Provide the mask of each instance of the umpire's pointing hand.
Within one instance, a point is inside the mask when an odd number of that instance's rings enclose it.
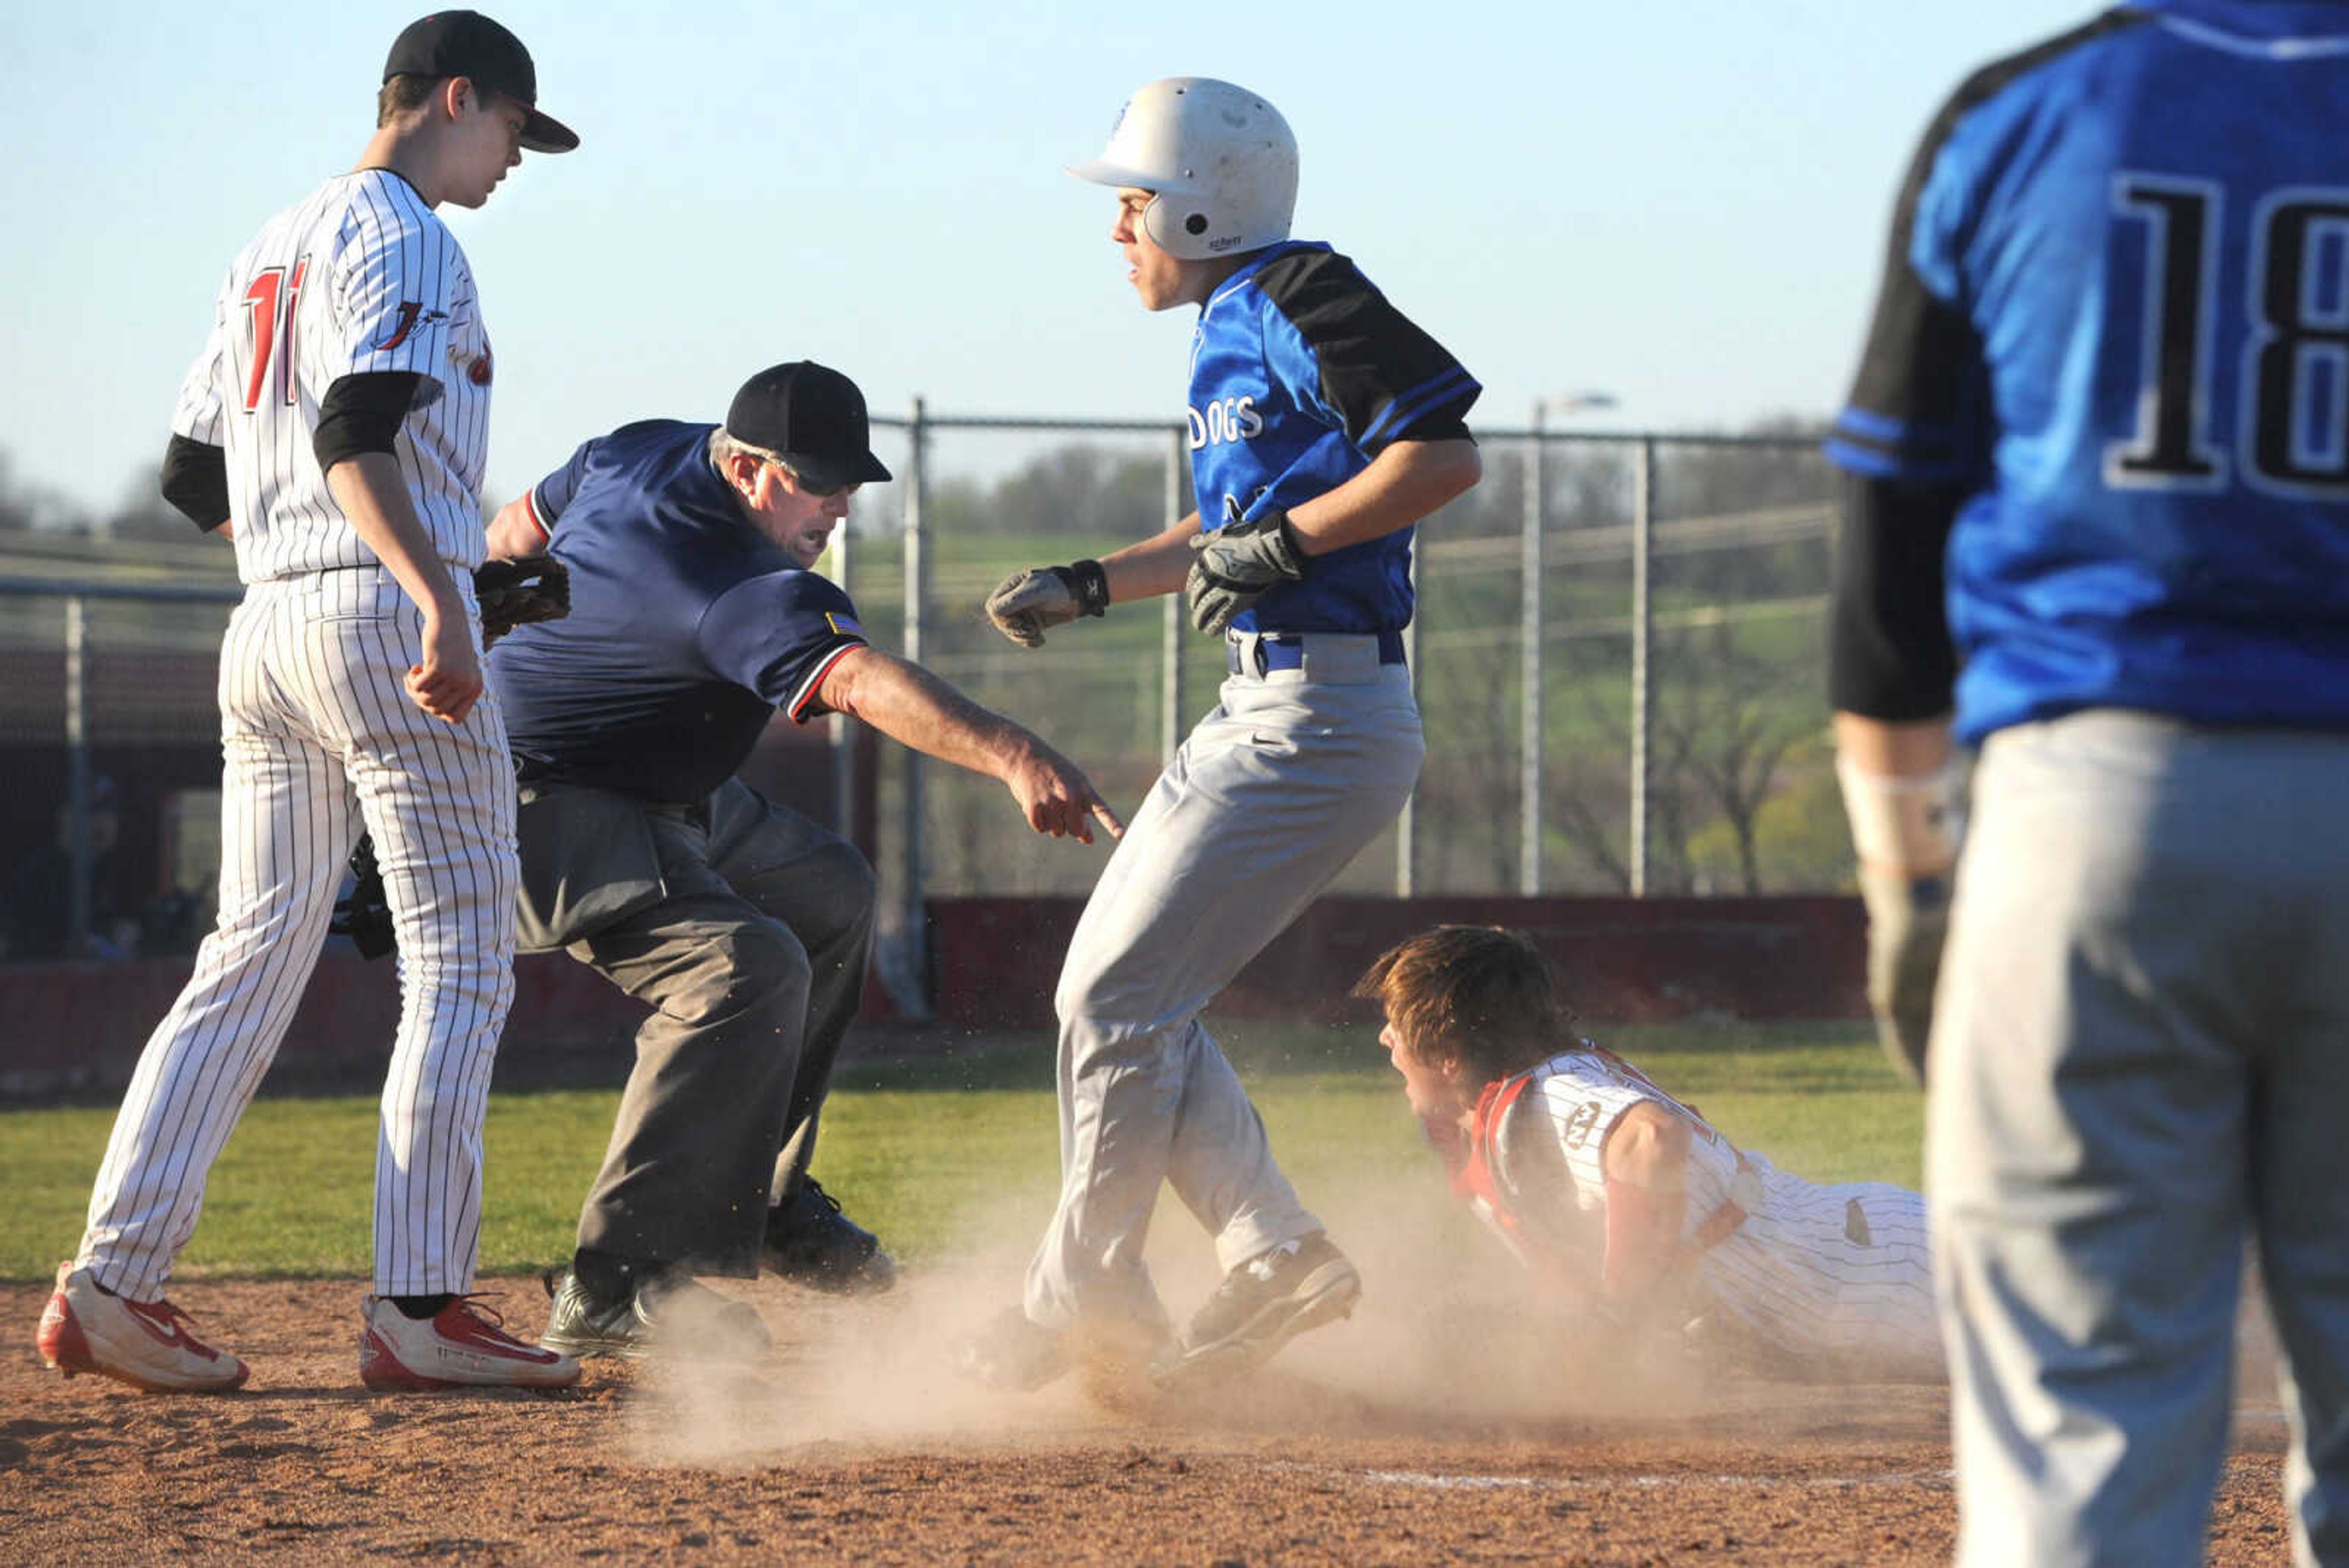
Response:
[[[1020,805],[1033,831],[1053,836],[1074,836],[1087,845],[1093,842],[1092,822],[1097,818],[1112,837],[1123,837],[1124,825],[1080,769],[1040,741],[1019,753],[1004,771],[1001,778]]]

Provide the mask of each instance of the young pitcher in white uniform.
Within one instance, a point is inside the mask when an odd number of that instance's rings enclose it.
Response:
[[[578,138],[535,109],[534,67],[519,39],[479,14],[444,11],[406,28],[388,56],[375,133],[357,164],[271,220],[230,267],[211,335],[181,392],[163,491],[202,528],[232,531],[245,589],[220,659],[224,771],[219,918],[185,990],[149,1042],[115,1124],[78,1256],[64,1268],[37,1334],[45,1361],[161,1391],[213,1391],[242,1385],[246,1365],[202,1342],[163,1293],[174,1259],[193,1233],[208,1172],[282,1041],[320,950],[347,856],[362,829],[373,833],[401,951],[402,1012],[383,1094],[375,1196],[373,1293],[364,1303],[360,1374],[376,1389],[572,1382],[576,1362],[512,1337],[469,1301],[479,1238],[482,1122],[493,1054],[510,1000],[515,886],[514,787],[503,722],[483,683],[471,572],[486,553],[479,505],[493,362],[471,270],[436,206],[480,207],[524,151],[568,151]]]

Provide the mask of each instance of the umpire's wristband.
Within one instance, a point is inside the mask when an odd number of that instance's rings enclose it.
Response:
[[[1105,570],[1098,560],[1083,558],[1065,567],[1055,566],[1052,570],[1071,594],[1081,616],[1103,618],[1111,601]]]

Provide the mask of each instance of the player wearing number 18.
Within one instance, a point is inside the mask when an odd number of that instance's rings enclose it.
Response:
[[[202,528],[232,531],[244,592],[222,648],[222,840],[218,929],[202,942],[190,982],[148,1043],[112,1130],[78,1257],[62,1272],[37,1338],[50,1364],[163,1390],[219,1390],[243,1382],[244,1364],[198,1341],[162,1291],[197,1220],[206,1175],[283,1039],[325,937],[344,862],[363,827],[373,835],[402,954],[401,1011],[384,1088],[375,1193],[374,1293],[365,1303],[359,1372],[373,1388],[569,1383],[580,1374],[570,1358],[511,1337],[468,1301],[479,1242],[483,1102],[509,999],[516,875],[512,761],[495,697],[484,694],[471,573],[486,554],[480,504],[492,372],[491,348],[468,261],[434,209],[481,206],[524,151],[568,151],[578,138],[535,108],[535,67],[520,41],[490,18],[458,10],[423,18],[399,34],[386,64],[375,132],[357,163],[272,219],[230,266],[209,338],[182,387],[165,467],[164,493]]]
[[[1931,126],[1899,198],[1886,278],[1865,358],[1828,452],[1850,475],[1834,603],[1833,685],[1844,782],[1870,907],[1877,999],[1903,1055],[1929,1069],[1928,1189],[1952,1387],[1962,1563],[2198,1563],[2228,1432],[2231,1335],[2246,1232],[2254,1238],[2287,1360],[2295,1454],[2288,1472],[2299,1561],[2349,1563],[2349,5],[2170,0],[2127,7],[1971,77]],[[1962,859],[1955,833],[1952,735],[1981,749]],[[1942,882],[1955,864],[1946,960],[1934,997]]]

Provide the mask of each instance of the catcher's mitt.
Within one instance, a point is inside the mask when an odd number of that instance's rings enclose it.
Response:
[[[526,623],[563,618],[570,612],[568,569],[552,556],[542,555],[516,559],[488,559],[473,574],[485,644],[493,642],[516,627]]]
[[[348,860],[355,882],[347,896],[337,902],[330,920],[329,934],[347,936],[362,957],[374,960],[395,951],[397,945],[394,925],[370,835],[361,834]]]

